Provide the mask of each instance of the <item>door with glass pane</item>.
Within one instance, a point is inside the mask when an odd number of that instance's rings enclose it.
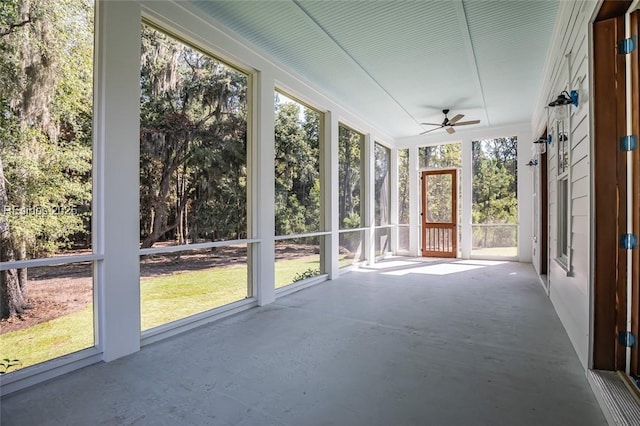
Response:
[[[448,257],[455,258],[457,251],[457,175],[456,170],[435,170],[422,172],[422,255],[430,257]]]

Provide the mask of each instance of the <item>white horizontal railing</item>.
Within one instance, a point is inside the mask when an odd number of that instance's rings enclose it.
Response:
[[[361,227],[357,228],[341,229],[337,232],[340,234],[352,232],[362,231],[366,231],[370,229],[371,228],[365,227]]]
[[[385,225],[376,225],[375,224],[374,229],[390,229],[395,227],[399,225],[387,224]]]
[[[0,263],[0,271],[15,269],[30,268],[36,267],[51,266],[73,263],[77,263],[103,260],[105,256],[96,254],[86,254],[84,255],[60,256],[45,258],[31,259],[16,261],[4,262]]]
[[[273,240],[277,241],[304,238],[309,238],[318,236],[322,236],[331,235],[331,231],[319,231],[317,232],[298,234],[283,235],[275,236]]]
[[[260,239],[241,239],[237,240],[230,240],[210,242],[203,243],[187,244],[172,246],[139,249],[140,255],[146,255],[167,253],[211,248],[256,243],[260,242]]]

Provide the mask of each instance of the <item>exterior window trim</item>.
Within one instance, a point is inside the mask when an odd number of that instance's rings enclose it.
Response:
[[[557,236],[555,260],[565,271],[568,277],[571,271],[571,239],[572,219],[571,202],[572,204],[571,189],[571,152],[570,111],[568,106],[561,106],[557,109],[565,108],[566,113],[564,117],[559,116],[560,111],[554,111],[555,115],[553,125],[553,137],[556,147],[556,188],[557,192],[556,197],[556,224]]]

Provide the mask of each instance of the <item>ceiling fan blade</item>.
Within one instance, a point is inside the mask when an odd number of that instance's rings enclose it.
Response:
[[[476,124],[480,123],[480,120],[471,120],[469,121],[459,122],[455,124],[456,126],[469,125]]]
[[[448,127],[445,129],[447,132],[447,133],[451,134],[455,133],[455,129],[452,127]]]
[[[438,130],[442,128],[442,126],[440,126],[440,127],[428,130],[421,133],[419,134],[421,135],[432,132]]]
[[[452,118],[448,121],[448,124],[454,124],[458,121],[464,117],[464,114],[458,114]]]
[[[442,123],[418,123],[421,125],[438,126],[442,127]]]

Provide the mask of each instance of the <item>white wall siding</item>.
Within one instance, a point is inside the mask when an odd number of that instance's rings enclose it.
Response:
[[[554,38],[554,46],[547,60],[543,79],[547,82],[540,95],[537,112],[531,127],[540,135],[547,124],[546,104],[557,97],[562,90],[579,90],[579,107],[570,106],[569,130],[570,134],[570,225],[569,270],[557,261],[557,228],[558,220],[557,197],[557,140],[548,151],[549,218],[550,230],[549,253],[549,287],[550,297],[583,366],[587,368],[589,363],[591,271],[590,248],[591,189],[589,95],[589,26],[597,1],[573,1],[563,3],[559,12]]]
[[[541,217],[542,207],[540,177],[540,166],[533,169],[532,178],[532,189],[533,193],[532,208],[532,263],[537,273],[541,275],[541,263],[542,255],[541,251],[542,243],[542,222]]]
[[[533,234],[532,222],[533,196],[533,183],[531,178],[532,172],[531,167],[525,166],[530,159],[531,147],[533,138],[529,132],[524,132],[518,135],[518,162],[517,177],[518,209],[518,235],[517,239],[518,249],[518,260],[521,262],[532,262],[532,253],[531,238]]]

